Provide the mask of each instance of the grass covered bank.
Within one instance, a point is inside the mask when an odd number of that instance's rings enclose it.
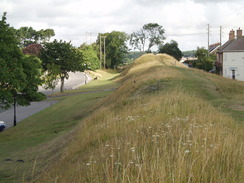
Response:
[[[59,101],[58,103],[28,118],[17,124],[17,126],[0,133],[0,182],[6,183],[7,182],[26,182],[32,180],[39,175],[42,171],[47,169],[50,165],[59,160],[62,154],[63,150],[72,140],[74,138],[77,131],[77,125],[82,122],[83,119],[95,110],[94,105],[100,100],[113,92],[105,89],[115,88],[117,86],[112,83],[111,79],[119,74],[105,71],[99,71],[96,73],[100,73],[100,77],[96,82],[97,84],[95,88],[93,82],[92,82],[82,87],[86,88],[72,91],[68,91],[61,95],[56,95],[54,99]],[[18,161],[16,160],[24,160],[22,161]]]
[[[243,154],[244,130],[242,117],[236,118],[236,111],[232,104],[239,100],[238,106],[244,103],[243,98],[244,86],[243,82],[234,81],[199,71],[186,68],[167,55],[154,55],[148,54],[138,59],[124,71],[117,80],[122,84],[117,90],[97,104],[97,109],[81,123],[75,137],[70,142],[58,162],[54,163],[36,182],[157,182],[219,182],[224,183],[244,181],[244,159]]]

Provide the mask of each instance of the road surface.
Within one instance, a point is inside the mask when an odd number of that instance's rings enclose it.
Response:
[[[56,103],[58,101],[43,101],[39,102],[31,102],[31,105],[27,106],[17,106],[16,109],[16,121],[17,123],[30,116],[52,105]],[[5,122],[6,124],[6,128],[12,127],[13,125],[14,113],[14,109],[12,108],[10,109],[5,111],[1,113],[0,114],[0,120]]]
[[[30,106],[17,106],[16,109],[16,119],[17,123],[30,116],[56,103],[56,101],[43,101],[39,102],[32,102]],[[67,90],[75,89],[89,82],[92,78],[84,73],[80,72],[75,72],[77,73],[69,73],[70,76],[68,80],[65,80],[64,87]],[[13,125],[14,110],[13,111],[13,108],[6,110],[7,111],[0,110],[0,121],[4,121],[6,124],[6,128],[12,127]],[[52,94],[54,92],[59,92],[60,90],[60,81],[54,90],[46,90],[41,87],[40,86],[39,91],[44,93],[46,95]]]
[[[75,89],[91,81],[93,79],[89,75],[82,72],[74,72],[76,73],[71,72],[70,71],[68,80],[66,79],[65,78],[64,86],[64,90],[70,90]],[[39,91],[42,92],[47,95],[60,91],[60,88],[61,82],[59,81],[54,90],[48,89],[49,90],[45,90],[43,87],[39,87]]]

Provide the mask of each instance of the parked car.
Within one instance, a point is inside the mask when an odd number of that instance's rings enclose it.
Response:
[[[6,125],[3,121],[0,121],[0,131],[3,131],[5,129]]]

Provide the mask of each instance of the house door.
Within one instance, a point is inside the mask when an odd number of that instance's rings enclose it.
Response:
[[[232,70],[232,79],[235,79],[235,70]]]

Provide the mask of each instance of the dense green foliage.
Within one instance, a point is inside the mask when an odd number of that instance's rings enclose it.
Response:
[[[64,90],[64,79],[68,79],[69,75],[68,72],[83,71],[84,69],[84,65],[80,62],[82,62],[82,54],[75,49],[71,44],[70,42],[61,41],[63,40],[57,41],[56,38],[53,42],[47,43],[44,44],[41,54],[41,56],[43,67],[47,72],[46,77],[46,82],[48,87],[54,87],[56,83],[57,79],[61,79],[61,84],[60,91],[63,92]]]
[[[89,70],[95,70],[100,68],[100,61],[97,55],[97,53],[92,46],[88,45],[81,45],[79,48],[79,50],[82,54],[82,63],[85,68]]]
[[[53,29],[42,29],[38,31],[33,29],[32,27],[21,27],[21,28],[15,31],[16,36],[19,40],[20,44],[21,47],[25,47],[31,44],[36,43],[44,43],[50,40],[51,37],[55,36],[55,33]]]
[[[15,36],[14,29],[9,26],[6,22],[6,14],[5,12],[0,23],[0,69],[0,97],[1,107],[5,108],[9,108],[13,104],[25,105],[29,105],[31,101],[38,101],[44,99],[44,95],[38,92],[38,86],[43,82],[40,78],[41,74],[41,65],[40,61],[37,57],[33,56],[24,56],[22,52],[18,46],[18,41]]]
[[[171,41],[170,43],[167,43],[159,48],[159,53],[164,53],[168,54],[172,56],[179,61],[182,57],[183,55],[181,51],[178,47],[178,43],[176,41],[172,40]]]
[[[114,31],[109,34],[108,33],[107,40],[107,51],[106,53],[107,59],[106,63],[108,68],[116,68],[119,64],[123,63],[123,58],[125,54],[126,54],[128,49],[126,45],[127,37],[127,36],[125,33],[116,31]]]
[[[197,58],[197,60],[193,62],[193,67],[207,71],[211,70],[213,67],[213,61],[215,56],[214,55],[210,55],[209,56],[208,51],[207,49],[198,47],[196,52],[195,55]]]
[[[126,33],[122,32],[114,31],[110,33],[100,34],[98,35],[97,44],[98,46],[101,45],[102,57],[102,64],[103,68],[110,68],[114,69],[115,68],[119,65],[123,63],[125,54],[127,53],[128,49],[127,45],[126,44],[127,38],[128,40]],[[100,39],[100,35],[103,38],[103,39]],[[104,45],[104,40],[105,40],[105,48]],[[104,56],[104,51],[105,52],[105,58]]]
[[[150,52],[151,52],[151,48],[154,46],[159,46],[163,44],[163,42],[165,39],[164,35],[165,31],[163,28],[163,27],[156,23],[147,23],[149,24],[145,24],[141,29],[137,31],[132,33],[130,36],[130,45],[134,48],[132,49],[137,49],[140,51],[145,52],[143,51]],[[146,43],[147,45],[147,50],[145,50]]]

